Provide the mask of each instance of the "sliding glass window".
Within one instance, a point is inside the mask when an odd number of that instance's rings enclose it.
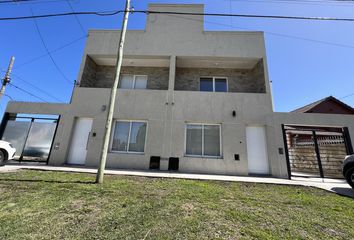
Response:
[[[220,125],[216,124],[186,124],[186,155],[189,156],[212,157],[221,157],[221,138]]]
[[[200,80],[200,91],[213,92],[226,92],[228,91],[227,82],[227,78],[223,77],[201,77]]]
[[[146,89],[147,87],[147,75],[131,75],[123,74],[120,80],[119,88],[124,89]]]
[[[145,148],[146,130],[147,126],[147,122],[139,121],[122,121],[120,120],[115,122],[115,124],[112,139],[111,147],[111,151],[116,152],[139,153],[144,153]]]

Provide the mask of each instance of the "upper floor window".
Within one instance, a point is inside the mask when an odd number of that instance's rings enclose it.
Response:
[[[200,91],[215,92],[226,92],[228,91],[227,84],[227,78],[223,77],[201,77],[200,80]]]
[[[113,134],[112,138],[111,149],[113,151],[131,153],[144,153],[145,145],[146,134],[147,122],[143,121],[120,121],[115,122]]]
[[[126,74],[122,75],[119,88],[124,89],[146,89],[147,85],[147,75],[129,75]]]

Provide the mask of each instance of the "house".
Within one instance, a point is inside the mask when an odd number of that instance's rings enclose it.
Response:
[[[354,114],[354,109],[336,98],[332,96],[330,96],[314,102],[302,107],[292,111],[292,112],[303,113],[316,113],[337,114]]]
[[[173,170],[182,172],[237,175],[261,174],[284,178],[291,177],[291,169],[287,136],[301,126],[321,126],[324,131],[341,131],[341,136],[346,142],[345,148],[349,153],[352,149],[349,136],[354,134],[354,117],[349,115],[289,113],[274,113],[268,75],[267,60],[263,32],[223,31],[204,31],[204,17],[197,15],[187,17],[166,15],[148,14],[146,22],[146,29],[142,30],[127,30],[123,64],[114,115],[114,120],[107,163],[107,168]],[[33,152],[41,152],[42,159],[50,165],[76,164],[91,167],[98,167],[102,145],[110,92],[114,76],[114,68],[120,32],[116,30],[90,30],[78,77],[78,83],[74,88],[72,98],[69,104],[14,102],[9,102],[0,130],[1,138],[17,144],[20,160],[27,160]],[[198,4],[149,4],[149,10],[204,13],[204,6]],[[43,120],[42,115],[54,115],[53,119]],[[318,131],[313,127],[300,131]],[[34,115],[27,122],[22,119]]]

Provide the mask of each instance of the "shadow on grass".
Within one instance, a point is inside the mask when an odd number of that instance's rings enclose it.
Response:
[[[347,187],[348,188],[340,187],[333,187],[331,190],[340,195],[345,196],[351,198],[353,198],[354,200],[354,189]]]
[[[1,181],[10,182],[30,182],[47,183],[55,183],[78,184],[97,184],[93,181],[66,181],[50,180],[32,179],[8,179],[0,178],[0,183]]]

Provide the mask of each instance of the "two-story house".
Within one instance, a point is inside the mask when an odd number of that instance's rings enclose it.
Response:
[[[184,172],[237,175],[258,174],[267,174],[279,177],[288,177],[286,156],[284,152],[282,124],[301,122],[305,119],[302,114],[273,113],[272,98],[267,69],[267,60],[263,32],[222,31],[204,31],[204,16],[180,16],[148,14],[145,30],[127,30],[123,64],[114,115],[114,120],[107,163],[107,168],[177,170]],[[49,165],[77,164],[96,168],[100,157],[110,91],[113,82],[120,30],[91,30],[86,45],[77,84],[74,89],[70,104],[56,104],[11,102],[8,106],[6,120],[15,119],[17,113],[46,114],[60,115],[49,157]],[[149,4],[150,10],[204,13],[203,5]],[[305,120],[304,124],[314,124],[319,119],[337,124],[334,120],[324,120],[318,116]],[[350,126],[350,132],[354,129],[349,117],[341,122],[339,126]]]

